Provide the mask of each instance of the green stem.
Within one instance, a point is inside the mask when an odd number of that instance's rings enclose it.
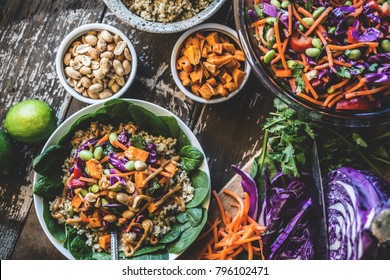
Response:
[[[385,138],[390,137],[390,132],[387,132],[387,133],[380,135],[372,139],[371,140],[371,141],[375,141],[380,140]]]
[[[355,147],[357,146],[354,145],[338,132],[330,128],[327,128],[330,132],[337,136],[345,143],[349,146],[353,148],[356,152],[362,159],[364,161],[374,170],[381,176],[381,173],[366,156]]]
[[[390,166],[390,161],[385,160],[385,159],[374,156],[371,156],[372,158],[389,166]]]

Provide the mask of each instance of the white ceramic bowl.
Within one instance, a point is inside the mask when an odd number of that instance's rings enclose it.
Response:
[[[192,145],[204,154],[202,147],[193,133],[182,120],[169,111],[157,105],[145,101],[129,99],[124,99],[136,105],[141,106],[158,116],[173,116],[177,120],[178,124],[190,141]],[[46,143],[41,152],[43,152],[50,146],[58,143],[62,136],[67,133],[72,125],[78,118],[96,111],[105,105],[102,103],[98,103],[82,109],[71,116],[60,125],[53,133]],[[74,258],[68,250],[64,248],[62,243],[53,237],[49,231],[43,217],[43,199],[35,194],[33,195],[34,201],[34,206],[40,223],[46,235],[55,247],[67,258],[73,260]],[[206,156],[203,162],[199,169],[203,171],[207,174],[210,183],[210,175],[208,163],[207,163]],[[211,187],[209,185],[209,194],[201,206],[207,209],[209,208]],[[35,172],[34,174],[33,184],[35,185],[38,180],[41,176]],[[181,254],[175,254],[169,253],[169,259],[175,259]]]
[[[109,25],[96,23],[80,26],[67,35],[59,47],[56,57],[56,68],[57,74],[62,85],[66,90],[69,93],[75,98],[85,103],[92,104],[104,102],[111,99],[117,98],[123,95],[129,88],[135,79],[136,75],[137,67],[137,57],[135,49],[133,45],[126,35],[115,27]],[[63,58],[67,51],[69,47],[76,39],[90,31],[99,31],[101,30],[107,30],[113,34],[117,34],[125,41],[130,52],[132,57],[131,66],[131,71],[124,86],[116,93],[110,97],[105,99],[94,99],[87,97],[85,97],[74,89],[67,83],[65,74],[64,69]]]
[[[173,78],[176,84],[183,93],[188,97],[198,102],[206,104],[213,104],[223,102],[228,100],[234,97],[245,85],[250,75],[250,71],[251,69],[247,59],[245,63],[244,71],[247,73],[240,87],[236,90],[232,92],[226,97],[220,96],[222,97],[212,98],[208,100],[194,94],[183,85],[178,75],[178,72],[176,68],[178,57],[182,48],[182,46],[186,39],[191,35],[197,32],[208,32],[215,31],[219,33],[222,33],[228,37],[236,43],[239,47],[240,45],[236,31],[226,26],[220,24],[212,23],[207,23],[195,27],[183,33],[176,43],[173,49],[171,57],[170,65]]]
[[[224,4],[226,0],[215,0],[207,7],[199,13],[193,17],[188,19],[176,22],[168,23],[162,23],[158,22],[148,21],[140,17],[127,8],[123,3],[122,0],[104,0],[105,3],[110,10],[123,21],[131,25],[140,30],[152,33],[175,33],[183,31],[188,29],[203,22],[208,19],[218,11],[220,7]]]

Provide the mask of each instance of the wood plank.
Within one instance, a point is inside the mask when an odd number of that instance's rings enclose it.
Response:
[[[21,100],[35,98],[50,103],[57,113],[58,120],[62,120],[69,104],[71,98],[65,92],[60,84],[56,74],[54,62],[57,48],[62,40],[74,27],[84,23],[96,21],[100,19],[104,6],[102,2],[97,3],[90,1],[52,1],[48,0],[34,1],[1,1],[0,8],[2,14],[0,18],[0,93],[0,119],[2,123],[5,116],[11,106]],[[32,202],[32,187],[33,173],[31,169],[32,159],[39,153],[41,146],[34,147],[21,144],[17,144],[17,150],[20,158],[12,159],[17,161],[16,169],[11,176],[0,178],[0,194],[1,198],[0,215],[0,259],[9,259],[23,226]]]
[[[242,166],[260,150],[262,142],[262,132],[260,126],[273,108],[272,103],[273,98],[256,78],[252,75],[249,79],[247,84],[237,96],[226,102],[214,105],[203,106],[199,119],[195,126],[194,132],[201,143],[207,157],[210,169],[213,189],[220,190],[229,180],[234,175],[230,167],[233,163],[238,166]]]

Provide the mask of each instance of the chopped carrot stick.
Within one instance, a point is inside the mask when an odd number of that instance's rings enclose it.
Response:
[[[173,174],[166,172],[162,171],[161,170],[158,174],[168,178],[172,178],[173,176]],[[153,172],[157,170],[158,169],[149,166],[148,169]]]
[[[293,14],[295,17],[299,22],[301,24],[306,28],[308,29],[311,27],[305,23],[300,16],[296,10],[294,5],[290,5],[292,6],[292,10]]]
[[[303,93],[297,93],[298,96],[302,98],[307,100],[308,101],[313,103],[317,105],[321,105],[323,104],[322,102],[315,99]]]
[[[303,8],[304,7],[299,6],[297,11],[302,14],[306,17],[312,17],[312,14]]]
[[[350,68],[351,67],[353,66],[349,63],[338,60],[333,59],[335,60],[333,60],[334,64],[336,64],[341,66],[345,66]]]
[[[390,87],[390,85],[388,84],[386,85],[384,85],[375,89],[369,90],[360,91],[348,93],[345,96],[346,99],[349,99],[358,96],[368,95],[377,93],[381,91]]]
[[[259,20],[253,23],[252,22],[252,27],[254,27],[262,25],[266,23],[267,18],[265,18],[260,20]]]
[[[346,91],[345,93],[349,93],[354,91],[360,88],[365,84],[366,80],[365,78],[362,78],[358,83]]]
[[[99,162],[102,164],[108,161],[109,157],[108,159],[108,156],[104,156],[106,157],[102,158]]]
[[[225,212],[221,201],[216,191],[214,190],[213,189],[213,194],[215,198],[220,211],[220,213],[222,220],[223,221],[225,225],[227,225],[226,221]]]
[[[136,174],[135,173],[135,171],[130,171],[132,172],[120,173],[120,172],[118,173],[105,175],[109,178],[114,176],[119,177],[126,177],[132,175]]]
[[[92,178],[82,177],[77,178],[81,181],[89,183],[96,183],[96,179]]]
[[[288,21],[288,31],[291,36],[293,32],[293,20],[292,13],[293,15],[292,10],[292,5],[291,3],[288,7],[288,12],[289,16]]]
[[[276,70],[274,71],[276,76],[279,77],[284,78],[291,77],[292,75],[292,74],[291,70],[287,69],[288,70]]]
[[[332,86],[331,86],[334,90],[342,87],[350,81],[350,79],[346,79],[341,82]]]
[[[329,13],[332,9],[332,7],[328,7],[316,20],[310,28],[306,31],[305,36],[308,37],[317,27],[321,22]]]
[[[326,106],[330,108],[334,106],[337,102],[343,98],[345,97],[341,94],[337,96],[330,102],[328,102],[330,103]]]
[[[323,104],[324,107],[327,107],[330,102],[335,98],[341,94],[342,94],[341,90],[340,92],[334,93],[328,96],[325,100]]]

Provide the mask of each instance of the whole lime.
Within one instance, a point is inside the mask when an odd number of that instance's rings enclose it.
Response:
[[[39,100],[25,100],[12,106],[6,116],[5,123],[5,128],[12,137],[18,141],[27,144],[39,144],[47,140],[56,128],[57,119],[53,110],[46,102]]]
[[[4,130],[0,130],[0,175],[5,175],[9,174],[13,164],[15,157],[15,150],[14,143],[12,139]]]

